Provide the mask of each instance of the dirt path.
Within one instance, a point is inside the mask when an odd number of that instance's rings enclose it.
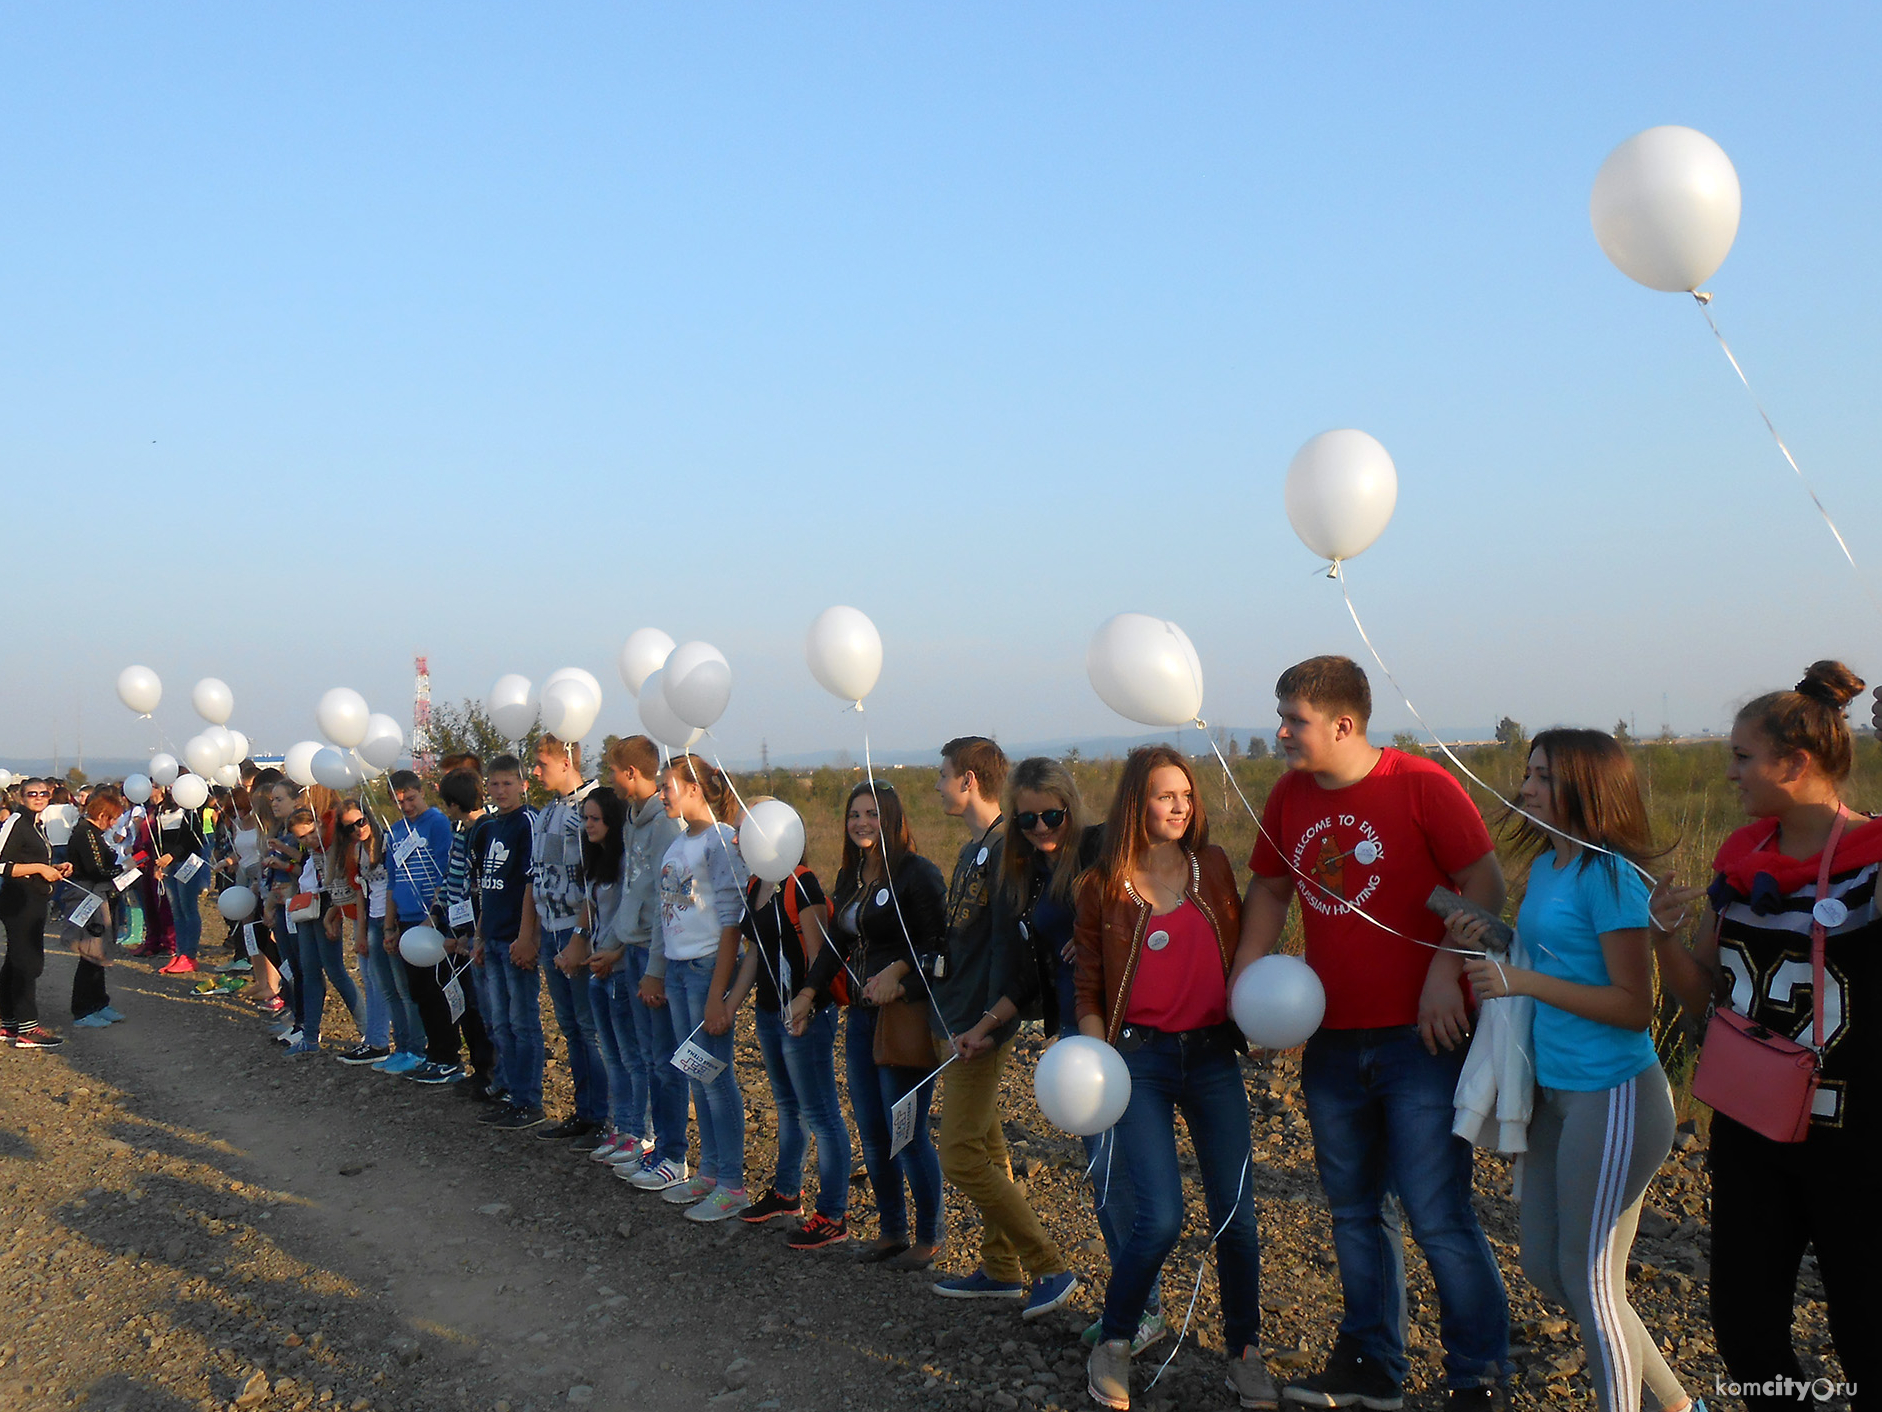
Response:
[[[784,1247],[782,1225],[699,1227],[559,1145],[477,1126],[469,1099],[321,1059],[287,1061],[242,1001],[201,998],[135,960],[111,968],[112,997],[129,1022],[101,1031],[72,1030],[58,1053],[0,1052],[0,1409],[334,1408],[355,1412],[542,1412],[550,1406],[799,1409],[1088,1407],[1077,1335],[1099,1306],[1103,1263],[1076,1143],[1045,1128],[1026,1095],[1030,1061],[1011,1080],[1009,1136],[1037,1207],[1090,1282],[1073,1309],[1026,1326],[1013,1306],[938,1301],[923,1277],[858,1267],[837,1250],[802,1255]],[[1338,1316],[1338,1289],[1290,1070],[1252,1067],[1268,1339],[1280,1369],[1318,1365]],[[1700,1390],[1709,1391],[1716,1366],[1704,1317],[1697,1216],[1705,1197],[1696,1157],[1675,1155],[1656,1186],[1659,1236],[1642,1242],[1638,1305]],[[1571,1330],[1516,1274],[1513,1208],[1493,1194],[1506,1175],[1484,1162],[1482,1205],[1512,1285],[1524,1389],[1549,1407],[1590,1406]],[[1198,1304],[1196,1329],[1155,1391],[1137,1396],[1138,1407],[1227,1408],[1211,1271]],[[1439,1408],[1435,1299],[1414,1253],[1411,1408]],[[739,1051],[749,1109],[748,1164],[759,1186],[775,1153],[775,1121],[750,1035]],[[1165,1276],[1178,1314],[1192,1287],[1205,1234],[1194,1221]],[[948,1268],[971,1269],[978,1229],[950,1192]],[[55,952],[40,994],[63,999],[72,962]],[[1821,1305],[1804,1306],[1805,1331],[1822,1341]],[[340,1010],[329,1025],[335,1039],[352,1034]]]

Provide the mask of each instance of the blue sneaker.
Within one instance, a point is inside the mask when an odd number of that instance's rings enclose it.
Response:
[[[1061,1307],[1068,1302],[1079,1286],[1079,1280],[1073,1272],[1067,1271],[1043,1277],[1035,1282],[1026,1299],[1022,1314],[1023,1320],[1033,1320]]]
[[[101,1029],[110,1027],[111,1021],[100,1012],[96,1011],[75,1019],[72,1023],[72,1028],[90,1028]]]
[[[318,1042],[304,1038],[290,1046],[285,1052],[287,1058],[299,1058],[317,1055],[321,1052]]]
[[[1026,1295],[1023,1283],[994,1280],[981,1269],[977,1269],[972,1275],[939,1281],[932,1285],[933,1292],[944,1297],[957,1298],[990,1298],[1021,1299]]]
[[[116,1011],[114,1007],[107,1006],[96,1012],[110,1022],[117,1022],[124,1021],[127,1017]]]
[[[377,1065],[372,1066],[387,1074],[402,1075],[423,1067],[427,1061],[419,1054],[414,1051],[399,1051],[392,1055],[383,1066]]]

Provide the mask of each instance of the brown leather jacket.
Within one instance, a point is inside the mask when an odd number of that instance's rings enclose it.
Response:
[[[1123,894],[1106,894],[1102,877],[1094,870],[1080,886],[1074,933],[1077,1019],[1096,1015],[1104,1020],[1106,1041],[1114,1044],[1121,1029],[1152,908],[1126,882]],[[1185,892],[1214,926],[1226,977],[1239,942],[1242,908],[1231,862],[1220,847],[1212,845],[1199,854],[1190,854],[1191,880]]]

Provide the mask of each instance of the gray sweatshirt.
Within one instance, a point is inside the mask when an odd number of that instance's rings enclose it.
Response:
[[[633,810],[628,818],[623,869],[623,896],[614,918],[614,931],[628,945],[652,947],[646,972],[651,977],[664,978],[667,964],[662,927],[659,888],[661,864],[669,847],[682,831],[680,822],[667,816],[658,793]]]

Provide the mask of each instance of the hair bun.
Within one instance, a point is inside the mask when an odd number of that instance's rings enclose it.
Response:
[[[1865,689],[1865,682],[1840,661],[1825,659],[1812,664],[1795,688],[1798,693],[1827,705],[1840,712]]]

